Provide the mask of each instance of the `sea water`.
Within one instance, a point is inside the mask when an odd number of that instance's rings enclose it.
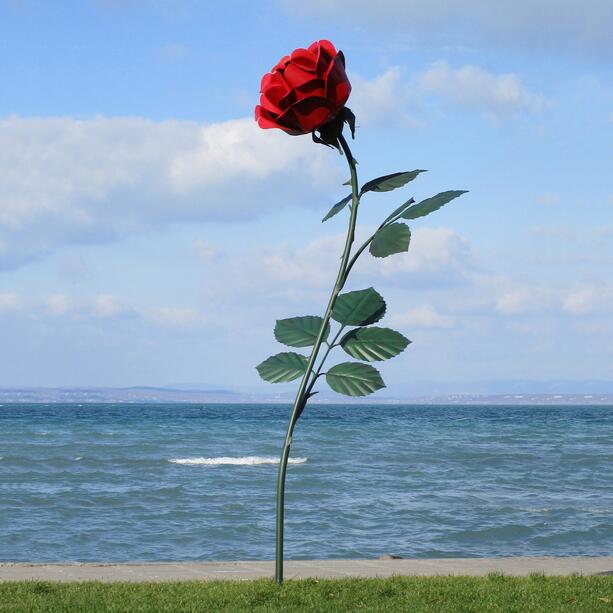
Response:
[[[613,407],[408,406],[309,405],[295,431],[288,473],[286,507],[286,558],[369,558],[388,553],[409,557],[553,555],[613,555]],[[268,559],[274,558],[274,512],[278,457],[290,408],[282,405],[221,405],[22,404],[0,406],[0,561],[152,561]]]

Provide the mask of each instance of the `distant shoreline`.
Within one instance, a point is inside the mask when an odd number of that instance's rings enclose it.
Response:
[[[249,393],[218,389],[186,389],[143,387],[131,387],[127,388],[0,388],[0,404],[191,404],[290,404],[293,400],[293,392],[268,393]],[[613,406],[613,394],[591,393],[557,394],[514,393],[498,394],[451,394],[404,396],[400,395],[382,395],[366,398],[349,398],[323,392],[311,400],[312,404],[418,405],[446,405],[469,406],[473,405],[544,406]]]

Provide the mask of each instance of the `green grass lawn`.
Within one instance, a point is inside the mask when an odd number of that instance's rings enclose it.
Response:
[[[62,611],[81,611],[91,613],[102,611],[223,611],[234,612],[271,611],[398,611],[414,613],[429,612],[502,612],[506,613],[613,612],[613,576],[571,577],[546,577],[538,575],[522,578],[492,575],[482,578],[455,577],[396,577],[388,579],[289,580],[280,588],[268,580],[246,581],[196,581],[157,583],[61,583],[30,581],[0,583],[0,612],[35,611],[50,613]]]

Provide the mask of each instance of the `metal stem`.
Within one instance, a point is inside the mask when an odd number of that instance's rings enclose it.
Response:
[[[359,201],[359,191],[356,164],[345,138],[341,134],[339,141],[348,163],[351,176],[352,200],[350,219],[343,253],[336,281],[323,318],[323,322],[312,350],[294,402],[281,454],[277,484],[275,580],[280,585],[283,581],[284,512],[285,481],[293,431],[296,423],[308,399],[309,394],[316,377],[309,387],[309,381],[315,362],[323,341],[324,334],[331,316],[336,300],[346,281],[346,269],[354,239]]]

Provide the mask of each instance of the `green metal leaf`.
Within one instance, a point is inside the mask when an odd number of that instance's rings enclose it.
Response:
[[[468,192],[465,190],[452,190],[448,191],[442,192],[430,198],[424,200],[410,207],[402,214],[402,218],[409,219],[416,219],[427,215],[437,210],[454,199]]]
[[[408,172],[399,172],[379,177],[364,184],[361,190],[361,194],[365,193],[369,191],[382,192],[390,191],[403,186],[417,177],[421,173],[427,171],[420,169]]]
[[[416,201],[415,200],[414,198],[410,198],[410,199],[401,205],[396,209],[385,219],[384,223],[386,223],[401,213]]]
[[[274,335],[277,341],[292,347],[305,347],[314,345],[320,330],[323,323],[323,318],[316,316],[303,316],[277,320],[274,331]],[[328,322],[323,338],[324,340],[328,337],[330,330],[330,326]]]
[[[354,358],[367,361],[379,361],[389,359],[401,353],[409,345],[411,341],[398,332],[388,328],[370,327],[365,328],[359,328],[352,330],[345,335],[341,341],[340,344],[345,351]]]
[[[305,373],[307,366],[307,360],[305,356],[292,352],[284,352],[271,356],[257,366],[256,368],[261,378],[271,383],[287,382],[296,379]]]
[[[322,220],[322,223],[326,221],[337,214],[344,209],[346,205],[350,202],[352,198],[352,194],[350,194],[344,198],[334,205],[333,206]]]
[[[403,223],[394,223],[380,228],[375,234],[373,239],[370,244],[369,251],[375,257],[386,257],[393,254],[408,251],[411,235],[409,227]]]
[[[350,362],[346,362],[334,366],[326,373],[326,379],[329,385],[335,392],[350,396],[366,396],[386,386],[376,368],[366,364]]]
[[[373,287],[362,290],[352,291],[339,295],[332,312],[332,318],[336,321],[344,325],[362,326],[374,323],[382,318],[385,313],[386,307],[385,301],[379,293]]]

